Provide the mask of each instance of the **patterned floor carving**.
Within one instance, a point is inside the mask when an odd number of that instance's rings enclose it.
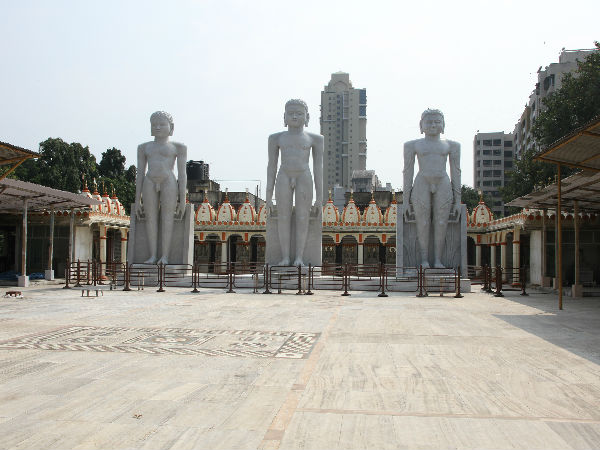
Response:
[[[158,355],[166,354],[274,358],[285,358],[298,359],[307,358],[321,333],[290,332],[284,331],[273,332],[244,330],[205,330],[178,328],[137,328],[115,327],[73,326],[42,334],[17,338],[0,343],[0,349],[39,349],[43,350],[135,353]]]

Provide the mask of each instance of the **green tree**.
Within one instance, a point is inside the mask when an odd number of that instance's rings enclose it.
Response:
[[[461,185],[461,200],[467,207],[471,212],[479,203],[480,197],[478,191],[471,187],[466,185]],[[490,196],[484,193],[482,198],[489,208],[492,206],[492,200]]]
[[[534,156],[540,148],[548,147],[558,140],[591,120],[600,113],[600,42],[595,42],[596,50],[582,61],[578,61],[577,68],[574,72],[563,75],[561,88],[542,100],[544,107],[532,124],[532,131],[536,147],[525,151],[519,160],[515,162],[509,181],[500,190],[503,200],[507,202],[536,190],[554,182],[557,171],[557,165],[533,161]],[[574,170],[563,166],[561,176],[569,176]],[[511,212],[516,212],[514,208]]]
[[[125,165],[126,159],[119,149],[114,148],[108,149],[102,153],[102,157],[98,167],[99,176],[117,179],[125,176]]]
[[[14,173],[15,178],[70,192],[78,192],[81,188],[83,176],[89,181],[98,175],[97,165],[95,156],[89,152],[89,148],[77,143],[68,144],[59,138],[50,138],[39,144],[41,157],[36,160],[29,160],[17,168]]]

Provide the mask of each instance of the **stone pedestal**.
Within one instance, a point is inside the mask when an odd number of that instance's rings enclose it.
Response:
[[[174,220],[172,236],[163,237],[159,224],[157,250],[158,248],[158,258],[160,258],[161,244],[163,238],[171,238],[171,243],[170,252],[168,256],[169,264],[193,264],[193,245],[194,247],[193,234],[194,229],[192,204],[186,204],[185,211],[182,219]],[[129,264],[136,264],[142,263],[150,257],[146,228],[145,219],[137,220],[135,214],[135,204],[132,204],[131,210],[130,229],[127,256]]]
[[[466,204],[461,205],[461,213],[460,218],[454,220],[450,219],[447,226],[445,246],[441,257],[441,261],[446,268],[461,268],[461,273],[467,275],[467,257]],[[399,204],[398,209],[399,213],[397,222],[396,251],[396,265],[399,267],[417,267],[421,264],[419,252],[416,229],[416,222],[412,216],[407,221],[403,213],[403,204]],[[429,259],[431,263],[434,260],[433,239],[433,225],[429,242]]]
[[[17,276],[17,286],[20,287],[28,287],[30,283],[29,282],[29,276],[27,275],[23,275],[25,276]]]
[[[308,234],[303,256],[303,261],[305,265],[312,264],[313,266],[322,264],[322,209],[317,207],[317,211],[311,210]],[[273,207],[272,214],[268,216],[266,227],[266,243],[265,262],[271,265],[276,265],[282,260],[281,246],[279,238],[278,229],[277,206]],[[295,212],[293,209],[291,221],[291,233],[292,237],[291,242],[290,259],[292,264],[296,257],[295,252]]]
[[[44,275],[45,280],[51,281],[55,279],[54,272],[54,270],[45,270],[45,277]]]

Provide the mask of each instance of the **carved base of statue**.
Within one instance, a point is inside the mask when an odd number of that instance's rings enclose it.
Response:
[[[193,265],[194,235],[194,219],[192,205],[186,203],[184,215],[181,220],[175,219],[173,225],[173,230],[171,236],[166,237],[171,239],[171,244],[168,259],[168,264],[174,264]],[[131,209],[129,238],[128,243],[128,253],[127,257],[129,264],[142,264],[150,258],[150,252],[146,227],[145,219],[136,219],[135,208],[135,204],[132,204]],[[159,224],[157,249],[159,253],[158,258],[161,258],[160,252],[163,235]]]
[[[322,264],[322,259],[321,255],[322,249],[322,209],[318,208],[317,214],[311,212],[307,240],[302,258],[304,265],[312,264],[313,266]],[[266,243],[265,262],[272,266],[279,264],[282,258],[281,246],[278,231],[277,207],[274,205],[271,215],[269,215],[266,226]],[[296,258],[295,249],[295,213],[293,209],[291,221],[291,238],[290,261],[294,262]]]
[[[462,204],[461,207],[460,219],[450,217],[448,222],[445,243],[441,257],[441,261],[445,268],[461,268],[461,273],[466,276],[467,272],[467,241],[466,218],[467,216],[466,205]],[[421,263],[420,253],[417,235],[417,226],[414,217],[410,217],[407,221],[403,214],[401,219],[397,220],[397,234],[396,265],[399,267],[418,267]],[[434,262],[434,251],[433,226],[432,231],[430,236],[428,253],[430,262]],[[403,204],[398,204],[398,210],[403,212]]]

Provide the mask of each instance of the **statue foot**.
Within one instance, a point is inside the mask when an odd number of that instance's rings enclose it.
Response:
[[[160,264],[167,265],[168,263],[168,258],[165,256],[163,256],[163,258],[162,256],[158,262],[158,264]]]
[[[290,264],[290,259],[288,258],[284,258],[276,265],[281,266],[289,266]]]
[[[426,269],[430,268],[430,266],[428,262],[427,261],[423,261],[421,265],[422,267],[422,268]]]
[[[151,257],[143,263],[146,264],[155,264],[157,260],[157,258],[153,256]]]
[[[437,268],[442,269],[446,267],[440,262],[438,261],[434,263],[434,268]]]
[[[293,265],[296,266],[306,267],[305,266],[305,265],[301,259],[299,258],[298,258],[294,261]]]

